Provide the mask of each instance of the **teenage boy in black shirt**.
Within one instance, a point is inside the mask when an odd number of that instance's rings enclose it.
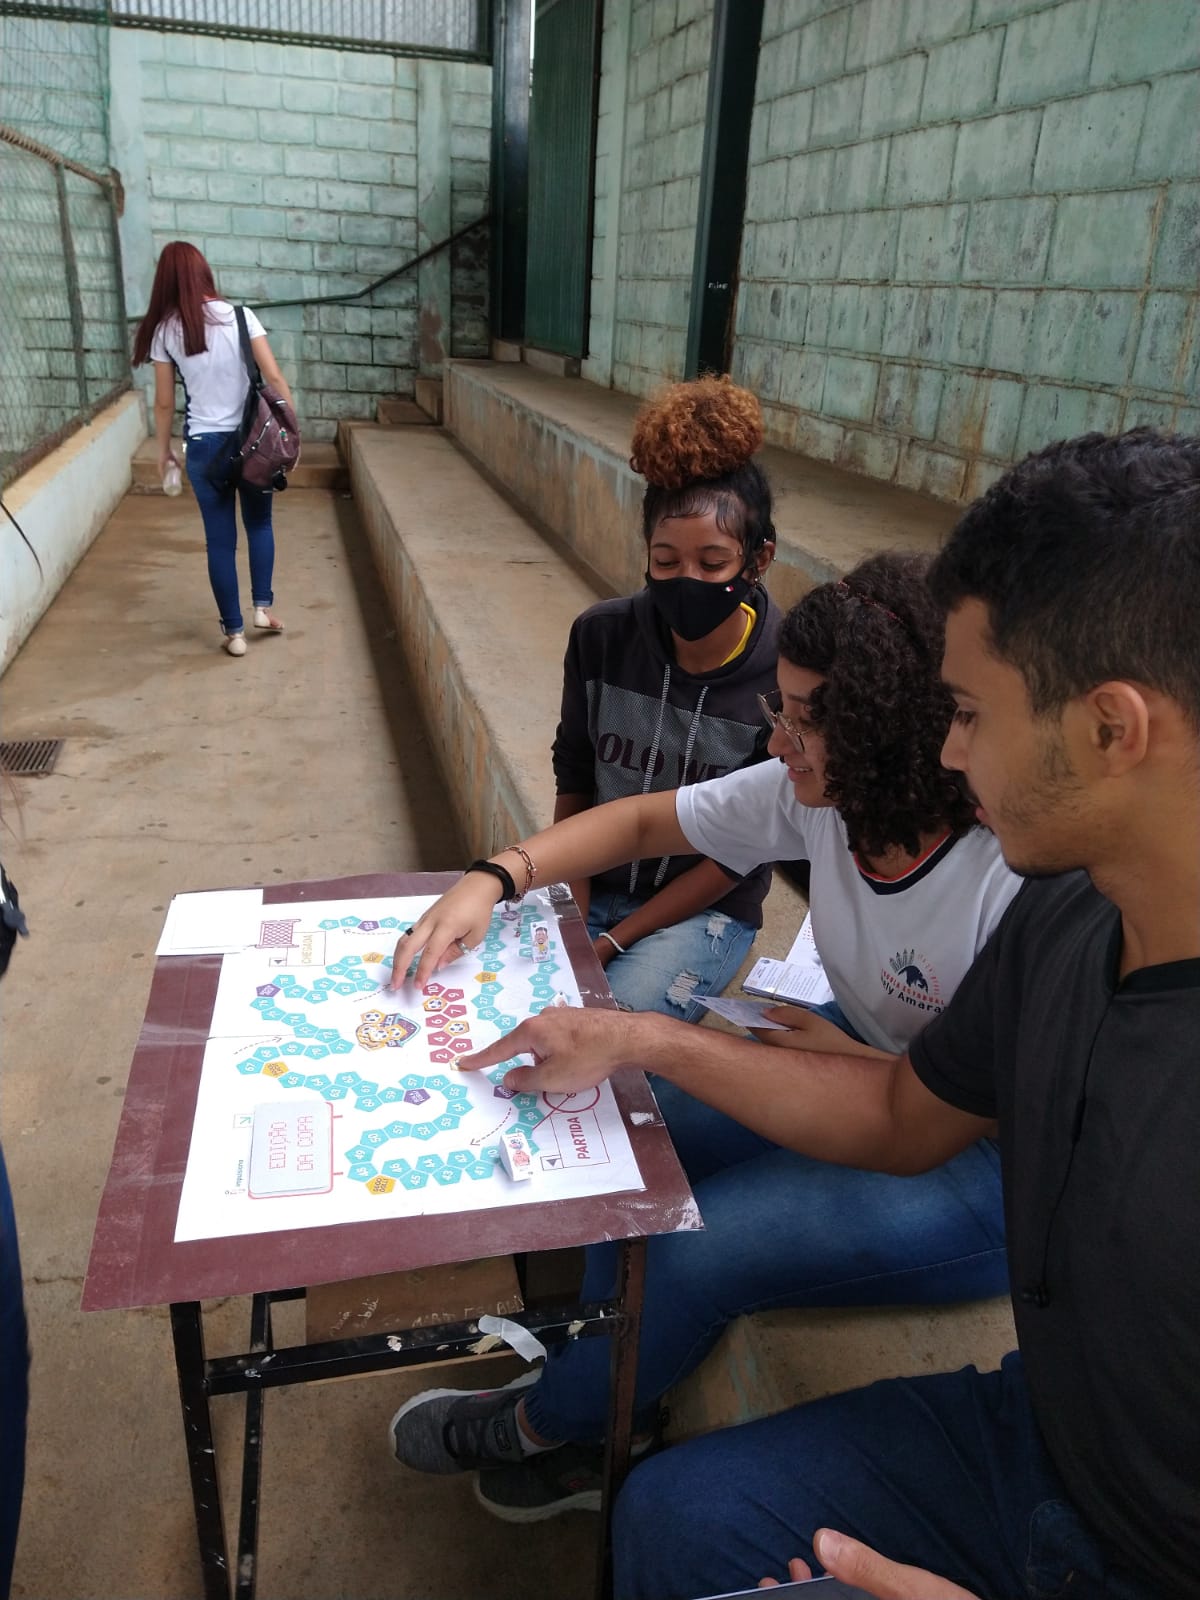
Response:
[[[1011,866],[1030,878],[946,1011],[894,1062],[773,1051],[656,1016],[549,1010],[470,1062],[483,1067],[531,1050],[538,1064],[507,1075],[512,1089],[580,1090],[627,1061],[657,1072],[758,1131],[814,1157],[904,1174],[928,1170],[989,1132],[1000,1138],[1018,1349],[996,1373],[964,1372],[880,1383],[695,1441],[637,1467],[620,1497],[615,1534],[619,1600],[663,1600],[740,1588],[812,1556],[883,1599],[1196,1600],[1200,1597],[1200,1408],[1195,1364],[1200,1346],[1200,863],[1200,442],[1140,430],[1112,439],[1095,434],[1053,446],[1016,466],[964,514],[931,577],[948,615],[943,673],[960,708],[942,759],[964,773]],[[906,1567],[839,1545],[826,1529],[842,1529]],[[557,851],[528,842],[541,878],[558,877]],[[567,839],[572,869],[589,869]]]

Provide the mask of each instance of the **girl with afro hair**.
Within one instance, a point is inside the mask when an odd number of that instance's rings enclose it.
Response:
[[[731,771],[766,755],[758,696],[773,686],[780,614],[761,584],[775,551],[770,488],[753,456],[764,438],[759,405],[753,395],[723,377],[676,384],[642,409],[634,426],[631,465],[646,481],[642,514],[647,586],[636,595],[592,605],[573,624],[566,652],[561,717],[553,747],[557,822],[610,800],[665,791]],[[622,1006],[695,1020],[698,996],[720,991],[738,969],[761,924],[770,865],[737,877],[715,861],[685,849],[621,864],[572,886],[613,992]]]
[[[766,1011],[778,1074],[790,1072],[786,1051],[820,1051],[816,1071],[845,1056],[848,1084],[879,1060],[893,1061],[950,999],[1019,887],[960,779],[939,762],[955,704],[941,681],[942,623],[919,558],[883,553],[806,595],[783,620],[775,689],[762,703],[773,760],[665,794],[636,796],[572,818],[521,844],[544,880],[601,872],[620,860],[692,849],[740,874],[777,859],[811,862],[812,932],[836,1000],[815,1010],[784,1005]],[[661,1397],[699,1364],[734,1316],[763,1308],[954,1302],[1001,1293],[1007,1282],[999,1156],[987,1138],[921,1176],[897,1177],[816,1160],[787,1149],[670,1082],[655,1079],[655,1094],[704,1220],[704,1231],[660,1235],[649,1240],[637,1383],[639,1427],[653,1429]],[[536,1383],[477,1399],[437,1390],[414,1398],[393,1421],[394,1453],[405,1463],[435,1472],[481,1468],[477,1497],[502,1519],[531,1520],[599,1502],[600,1441],[608,1412],[608,1352],[583,1339],[553,1352]],[[587,1013],[587,1038],[569,1010],[536,1018],[535,1038],[509,1037],[504,1048],[551,1060],[589,1044],[591,1060],[609,1050],[626,1062],[668,1050],[697,1069],[690,1081],[719,1083],[713,1099],[737,1105],[728,1085],[742,1071],[761,1081],[762,1046],[649,1017]],[[485,933],[498,891],[495,878],[471,871],[400,942],[393,967],[400,973],[422,948],[417,984]],[[589,1248],[584,1298],[605,1296],[614,1286],[612,1246]],[[504,1464],[488,1440],[517,1439],[526,1458]]]

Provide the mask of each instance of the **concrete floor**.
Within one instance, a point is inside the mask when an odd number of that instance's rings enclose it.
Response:
[[[165,1309],[83,1316],[78,1309],[83,1275],[165,907],[174,891],[396,868],[459,866],[462,856],[349,498],[296,490],[278,502],[277,594],[286,635],[254,639],[241,661],[220,652],[194,502],[132,495],[123,502],[3,679],[3,736],[66,738],[55,775],[17,783],[2,796],[4,861],[20,890],[31,928],[0,990],[3,1026],[3,1137],[19,1214],[33,1354],[28,1481],[13,1595],[41,1600],[187,1600],[201,1591]],[[428,1376],[384,1377],[271,1393],[267,1401],[260,1600],[456,1600],[538,1592],[567,1600],[589,1592],[595,1520],[579,1515],[517,1532],[477,1508],[468,1480],[421,1478],[389,1463],[383,1429],[390,1412]],[[219,1306],[211,1353],[243,1347],[249,1302]],[[219,1447],[234,1444],[242,1402],[215,1402]],[[298,1320],[283,1320],[282,1336],[299,1337]]]

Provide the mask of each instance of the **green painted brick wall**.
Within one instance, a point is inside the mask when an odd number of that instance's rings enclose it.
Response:
[[[491,105],[490,68],[477,63],[419,60],[384,54],[133,30],[113,30],[113,158],[125,181],[127,205],[122,227],[129,314],[144,309],[157,253],[172,238],[190,239],[208,256],[223,294],[250,302],[352,292],[487,211]],[[436,264],[375,291],[372,303],[281,308],[261,312],[273,348],[293,387],[306,438],[331,439],[341,418],[372,418],[380,395],[411,394],[417,372],[436,370],[442,355],[483,356],[488,350],[486,241],[482,234],[456,248],[452,264]]]
[[[611,0],[606,4],[597,142],[596,193],[590,347],[612,352],[595,375],[625,391],[643,395],[664,379],[683,375],[712,26],[712,0]],[[614,218],[607,204],[616,183],[621,201]],[[605,253],[608,227],[617,228],[616,250]],[[619,102],[613,88],[619,83],[625,90]]]
[[[1200,432],[1200,5],[1186,0],[766,0],[735,329],[733,373],[759,392],[774,441],[949,499],[978,493],[1014,456],[1071,432],[1148,422]]]

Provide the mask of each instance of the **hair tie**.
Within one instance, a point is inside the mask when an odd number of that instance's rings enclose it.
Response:
[[[842,598],[856,600],[865,605],[871,606],[901,627],[907,632],[906,626],[900,617],[877,601],[870,597],[852,590],[844,580],[838,580],[835,586],[835,590]]]

